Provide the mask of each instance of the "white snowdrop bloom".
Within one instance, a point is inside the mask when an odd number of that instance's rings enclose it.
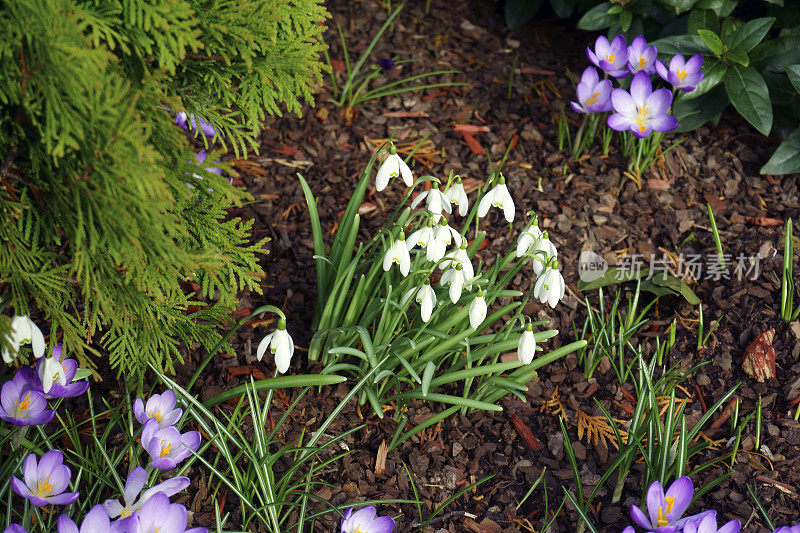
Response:
[[[435,293],[427,279],[425,281],[418,291],[415,299],[418,304],[420,304],[420,312],[422,320],[425,322],[429,322],[433,310],[436,305],[437,301]]]
[[[557,259],[557,251],[553,243],[549,239],[546,230],[539,239],[535,243],[533,247],[528,252],[533,255],[532,268],[537,276],[543,271],[545,266],[552,259]]]
[[[393,144],[389,149],[389,155],[387,155],[377,173],[376,180],[376,190],[381,191],[386,188],[391,178],[400,176],[408,187],[413,186],[413,177],[410,169],[403,159],[397,153],[396,147]]]
[[[407,276],[410,270],[410,257],[408,248],[406,244],[404,232],[401,231],[397,239],[391,245],[384,256],[383,265],[384,271],[389,271],[393,263],[398,264],[402,275]]]
[[[4,347],[2,350],[2,358],[7,364],[11,364],[18,354],[20,346],[27,344],[31,344],[33,353],[36,358],[41,358],[45,351],[46,346],[43,334],[36,324],[26,315],[15,315],[11,321],[11,332],[6,338],[11,347],[11,351]]]
[[[457,248],[447,253],[444,258],[449,260],[447,261],[443,261],[439,264],[439,268],[443,270],[452,266],[452,263],[461,264],[464,274],[464,279],[468,282],[475,278],[474,268],[467,253],[467,244],[466,240],[462,240],[461,245]]]
[[[482,218],[486,215],[492,206],[500,208],[503,211],[505,219],[509,222],[513,222],[515,215],[515,208],[513,200],[506,185],[504,176],[500,175],[499,180],[496,186],[485,194],[481,200],[478,207],[478,216]]]
[[[424,199],[426,199],[426,207],[433,215],[434,221],[438,221],[443,210],[447,213],[451,213],[451,207],[450,202],[445,195],[439,188],[439,184],[433,181],[431,189],[422,192],[416,196],[411,205],[412,209],[416,208],[422,201]]]
[[[466,281],[463,268],[460,262],[453,267],[448,269],[442,274],[440,282],[442,286],[449,285],[449,296],[452,303],[456,304],[460,298]]]
[[[532,219],[520,235],[517,245],[516,252],[516,257],[521,257],[529,253],[534,245],[542,236],[542,232],[539,228],[538,223],[538,215],[534,213]]]
[[[458,207],[458,214],[463,217],[468,213],[468,197],[463,185],[461,178],[457,175],[455,183],[451,184],[451,185],[444,194],[448,201]]]
[[[417,247],[421,249],[425,249],[430,245],[433,240],[434,235],[433,224],[431,220],[429,220],[424,227],[418,229],[412,233],[406,241],[407,248],[410,251]]]
[[[456,230],[449,226],[446,219],[442,218],[433,230],[433,243],[428,247],[426,256],[429,261],[436,262],[440,261],[445,255],[447,251],[447,247],[454,243],[458,246],[460,246],[462,239],[461,235]]]
[[[476,298],[471,303],[469,309],[469,316],[470,324],[473,329],[477,329],[487,317],[487,306],[482,290],[479,289]]]
[[[62,386],[66,387],[67,383],[64,368],[61,363],[52,357],[45,357],[38,366],[38,374],[42,384],[44,393],[47,394],[55,382],[58,381]]]
[[[538,299],[543,303],[548,303],[551,308],[555,308],[556,304],[562,299],[565,293],[565,283],[562,275],[558,269],[557,262],[553,259],[548,264],[543,273],[538,277],[534,286],[533,296]]]
[[[289,368],[294,351],[294,344],[292,338],[286,330],[286,322],[284,318],[280,318],[278,322],[276,331],[265,336],[258,345],[256,355],[258,360],[261,361],[268,347],[274,356],[277,369],[279,373],[285,373]]]
[[[536,345],[536,341],[532,330],[532,326],[531,322],[528,322],[525,329],[521,335],[518,344],[518,351],[517,349],[518,359],[525,364],[530,364],[535,357]]]

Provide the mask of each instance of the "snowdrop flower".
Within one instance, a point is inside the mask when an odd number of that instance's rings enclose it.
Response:
[[[63,351],[62,343],[58,343],[53,349],[52,358],[41,358],[37,363],[37,371],[33,371],[30,367],[22,367],[18,372],[23,373],[33,388],[44,393],[43,381],[40,377],[43,371],[42,366],[49,359],[54,361],[60,365],[65,385],[63,385],[58,378],[51,381],[49,391],[45,393],[45,397],[49,399],[60,398],[71,398],[79,396],[86,392],[90,384],[86,381],[73,382],[78,369],[78,364],[76,360],[66,357],[62,359]]]
[[[516,257],[521,257],[526,254],[531,253],[531,249],[536,242],[542,237],[542,233],[538,225],[538,215],[532,212],[532,218],[519,237],[516,250]]]
[[[19,496],[27,498],[33,506],[40,507],[50,504],[57,505],[68,505],[76,501],[79,496],[79,492],[64,492],[68,487],[71,476],[70,468],[63,464],[63,453],[58,450],[49,450],[42,455],[41,459],[37,461],[36,454],[32,453],[26,456],[23,462],[23,474],[24,482],[15,476],[11,477],[10,486]]]
[[[462,240],[461,235],[448,225],[447,220],[442,218],[438,224],[433,228],[433,239],[426,251],[426,258],[432,262],[438,262],[445,256],[448,246],[455,242],[457,246],[461,244]]]
[[[421,249],[429,247],[434,239],[433,221],[429,218],[425,226],[414,231],[406,241],[406,245],[409,251],[413,250],[416,246]]]
[[[394,263],[398,264],[401,273],[404,277],[407,276],[410,270],[410,259],[409,250],[406,243],[404,231],[401,231],[397,239],[391,245],[384,256],[383,265],[383,269],[388,272]]]
[[[565,283],[563,277],[558,269],[558,265],[555,259],[551,259],[547,265],[543,273],[538,277],[534,286],[533,296],[538,299],[543,303],[548,303],[551,308],[555,308],[556,304],[562,299],[565,293]]]
[[[513,222],[515,214],[515,208],[513,200],[506,185],[504,176],[500,175],[499,180],[496,186],[485,194],[481,200],[478,207],[478,217],[484,218],[492,206],[502,209],[506,220],[510,223]]]
[[[150,397],[145,404],[141,398],[137,398],[134,402],[133,407],[133,412],[136,419],[142,424],[146,424],[148,420],[154,419],[158,422],[159,428],[162,428],[174,425],[179,421],[183,413],[181,408],[176,408],[176,398],[172,389],[168,389],[161,394],[155,394]]]
[[[423,199],[426,199],[426,207],[433,215],[434,221],[438,221],[443,210],[447,213],[451,213],[451,207],[449,199],[440,191],[438,182],[433,182],[431,189],[424,191],[416,196],[416,198],[412,201],[411,208],[414,209],[420,204]]]
[[[189,486],[190,482],[189,477],[175,477],[164,481],[142,492],[148,477],[144,468],[136,467],[129,473],[125,485],[123,497],[124,505],[117,499],[107,499],[103,505],[109,518],[119,517],[124,518],[131,516],[138,510],[154,495],[160,492],[169,497],[179,492]]]
[[[426,279],[422,286],[418,291],[415,299],[418,304],[420,304],[422,322],[429,322],[433,310],[437,303],[437,299],[434,291],[430,285],[429,281]]]
[[[2,353],[3,360],[8,364],[11,364],[18,354],[18,351],[21,345],[31,344],[34,356],[38,359],[44,355],[46,345],[42,332],[30,318],[26,315],[15,315],[11,321],[11,332],[6,338],[7,342],[11,345],[11,351],[3,346]]]
[[[535,357],[536,345],[536,341],[532,329],[532,323],[528,321],[524,330],[520,337],[518,344],[518,351],[517,349],[518,359],[525,364],[530,364]]]
[[[45,394],[49,393],[49,392],[56,380],[62,387],[66,387],[67,383],[64,369],[58,360],[53,357],[46,357],[40,361],[38,368],[38,375],[42,384],[42,389]]]
[[[463,185],[461,177],[457,175],[455,183],[450,185],[450,186],[444,194],[448,201],[458,207],[458,214],[463,217],[467,214],[468,208],[468,197]]]
[[[457,263],[454,268],[450,268],[443,273],[440,281],[442,286],[449,284],[449,296],[453,304],[457,303],[461,296],[466,280],[463,267],[461,263]]]
[[[528,253],[533,255],[532,268],[537,276],[543,271],[545,267],[551,259],[556,259],[558,255],[557,251],[554,245],[549,239],[548,232],[545,231],[529,250]]]
[[[487,305],[483,295],[483,291],[479,289],[476,298],[471,303],[469,309],[469,316],[470,324],[473,329],[477,329],[483,322],[486,318],[487,314]]]
[[[445,261],[440,262],[439,268],[443,270],[449,267],[452,267],[453,263],[461,265],[464,273],[464,277],[466,281],[472,281],[475,277],[474,268],[467,253],[467,241],[463,239],[459,247],[447,253],[444,257]]]
[[[285,318],[279,318],[276,331],[265,336],[258,345],[256,356],[260,362],[268,347],[274,356],[277,369],[280,374],[285,373],[289,368],[294,351],[294,344],[292,338],[286,330],[286,322]]]
[[[189,431],[182,434],[173,426],[160,429],[156,420],[151,418],[143,427],[141,438],[141,445],[147,451],[151,458],[150,466],[163,470],[169,470],[175,467],[200,446],[201,436],[198,431]]]
[[[353,507],[351,507],[344,512],[344,517],[341,521],[340,528],[340,533],[392,533],[395,524],[393,519],[387,516],[379,517],[377,515],[376,508],[372,506],[367,506],[353,513]]]
[[[711,511],[686,522],[683,529],[684,533],[739,533],[741,527],[741,523],[738,519],[730,521],[721,527],[717,528],[716,511]]]
[[[655,64],[657,56],[657,50],[655,46],[648,46],[644,36],[640,35],[636,37],[628,48],[627,55],[628,61],[627,68],[633,74],[642,71],[652,75],[656,70]]]
[[[606,37],[601,35],[596,39],[594,51],[587,47],[586,52],[590,62],[604,71],[613,77],[618,78],[626,77],[628,73],[626,66],[628,59],[628,54],[626,41],[624,35],[618,35],[610,44]]]
[[[413,186],[413,177],[410,169],[403,159],[397,153],[396,147],[392,144],[389,149],[389,153],[383,162],[377,173],[376,180],[376,190],[381,191],[385,189],[389,182],[390,178],[395,178],[399,176],[403,179],[404,183],[409,187]]]

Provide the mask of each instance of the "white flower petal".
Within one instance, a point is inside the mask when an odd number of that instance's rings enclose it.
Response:
[[[515,208],[513,200],[507,187],[505,184],[499,184],[496,188],[500,190],[497,193],[498,201],[502,206],[505,218],[509,223],[513,222],[515,215]]]
[[[406,247],[403,244],[403,251],[400,255],[399,260],[399,266],[401,273],[404,277],[408,275],[410,271],[410,256]]]
[[[410,169],[404,160],[398,156],[398,164],[401,176],[405,184],[409,187],[413,186],[414,181],[412,173]]]
[[[392,156],[393,155],[388,155],[379,169],[376,178],[376,190],[381,191],[386,188],[394,172],[396,176],[396,165]]]
[[[31,331],[31,343],[34,356],[38,359],[42,357],[45,353],[46,345],[44,337],[40,329],[31,321],[30,323]]]
[[[473,329],[477,329],[485,319],[487,315],[487,306],[483,296],[477,296],[471,303],[469,309],[469,314],[470,324]]]
[[[517,351],[519,360],[525,364],[530,364],[535,356],[536,344],[535,338],[533,332],[526,329],[520,337],[518,345],[518,351]]]
[[[485,194],[479,203],[477,215],[482,218],[486,216],[492,204],[494,198],[494,194],[496,189],[492,189]]]
[[[414,209],[428,196],[429,196],[430,191],[429,190],[425,190],[417,195],[414,199],[411,204],[411,208]]]
[[[261,361],[268,347],[275,332],[273,332],[266,335],[260,342],[257,348],[256,354],[257,360]]]

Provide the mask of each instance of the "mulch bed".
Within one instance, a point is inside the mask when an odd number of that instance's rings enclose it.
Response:
[[[762,176],[757,173],[777,143],[764,138],[729,114],[720,125],[707,125],[691,133],[644,176],[641,189],[623,174],[626,163],[613,144],[610,156],[602,157],[596,148],[575,162],[557,148],[555,120],[574,93],[564,71],[581,72],[587,63],[582,50],[595,36],[569,31],[569,21],[542,18],[514,33],[506,29],[493,2],[433,2],[427,15],[424,2],[410,2],[376,48],[372,59],[395,56],[416,62],[385,73],[379,81],[435,70],[456,69],[462,73],[446,77],[467,86],[408,93],[364,103],[351,114],[334,105],[327,85],[319,89],[316,106],[300,118],[288,116],[267,121],[259,154],[238,165],[240,183],[259,201],[234,213],[255,220],[255,234],[271,236],[270,254],[264,258],[263,294],[242,294],[243,311],[269,302],[286,310],[297,346],[308,346],[315,293],[310,226],[296,172],[303,173],[317,196],[324,229],[333,230],[359,175],[376,147],[369,140],[390,138],[415,142],[429,135],[428,168],[418,162],[414,171],[443,177],[450,171],[481,181],[490,171],[488,154],[495,163],[513,143],[503,171],[520,212],[535,210],[558,248],[561,268],[570,289],[555,311],[532,301],[524,311],[532,317],[547,319],[562,333],[547,343],[551,349],[574,341],[573,323],[582,324],[585,316],[584,296],[578,290],[578,256],[584,249],[596,252],[613,265],[626,256],[638,255],[646,263],[665,254],[702,255],[705,269],[716,259],[705,203],[712,204],[725,250],[735,264],[738,257],[757,257],[758,271],[745,279],[708,277],[705,271],[691,287],[703,302],[706,325],[724,314],[720,327],[697,353],[698,308],[673,295],[660,298],[647,329],[637,339],[651,354],[655,340],[677,316],[678,340],[669,357],[669,364],[710,362],[684,384],[690,401],[686,411],[691,421],[739,381],[740,413],[749,414],[763,397],[763,442],[771,454],[739,453],[732,476],[703,496],[691,509],[716,508],[723,518],[747,522],[744,531],[767,531],[745,487],[750,483],[778,525],[798,522],[800,432],[790,401],[799,395],[800,327],[784,324],[779,317],[782,227],[770,224],[800,214],[797,176]],[[562,486],[575,486],[551,399],[558,398],[570,423],[570,432],[586,489],[590,491],[616,456],[605,444],[577,440],[575,413],[600,414],[593,399],[601,401],[616,416],[626,420],[629,402],[606,364],[589,384],[572,354],[541,370],[529,387],[527,403],[506,397],[503,412],[453,417],[389,453],[384,474],[375,474],[376,453],[382,441],[389,441],[397,427],[391,415],[381,421],[349,404],[329,434],[363,424],[367,426],[346,443],[353,452],[326,474],[334,486],[322,494],[336,504],[376,498],[414,498],[403,464],[408,466],[421,499],[423,517],[462,487],[490,475],[494,477],[454,502],[427,531],[539,531],[545,514],[542,485],[518,510],[517,505],[544,468],[551,512],[563,499]],[[269,363],[254,363],[255,344],[268,329],[245,327],[232,338],[236,355],[219,356],[202,378],[204,396],[242,382],[230,369],[249,365],[271,374]],[[329,1],[334,21],[342,25],[352,57],[361,53],[388,14],[378,1]],[[642,493],[639,464],[632,471],[620,504],[609,504],[613,481],[603,488],[593,507],[593,520],[601,531],[618,531],[628,524],[628,508]],[[743,353],[754,337],[774,327],[778,378],[759,384],[741,370]],[[286,435],[289,440],[305,425],[312,429],[348,390],[340,385],[301,402]],[[369,197],[362,223],[364,236],[379,228],[399,198],[399,186]],[[509,247],[525,223],[518,215],[512,232],[492,214],[487,256]],[[396,531],[413,531],[418,509],[412,505],[384,505],[380,512],[400,515]],[[727,452],[728,422],[704,434],[723,441],[716,451],[702,455],[702,461]],[[201,525],[213,523],[211,501],[194,503],[194,521]],[[577,514],[565,507],[551,531],[573,531]],[[334,25],[326,34],[335,70],[341,66],[341,52]],[[730,470],[728,466],[708,469],[693,479],[699,486]],[[430,404],[414,404],[409,419],[417,422],[432,414]],[[463,124],[486,127],[470,140],[458,131]],[[529,428],[539,444],[534,451],[518,430],[520,424]],[[519,290],[531,290],[532,271],[514,280]],[[753,452],[752,424],[745,433],[741,450]],[[298,350],[291,372],[309,370]],[[332,518],[319,531],[338,531]],[[227,501],[235,524],[237,513],[230,494]]]

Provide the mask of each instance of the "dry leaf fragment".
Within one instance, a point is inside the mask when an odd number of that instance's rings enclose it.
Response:
[[[607,439],[618,451],[619,445],[614,430],[604,416],[591,416],[580,410],[576,410],[578,438],[580,441],[586,435],[586,442],[591,444],[596,447],[601,443],[608,449]],[[617,429],[625,442],[628,434],[626,431]]]
[[[770,329],[760,335],[750,344],[746,350],[742,366],[744,371],[759,382],[763,382],[776,376],[775,350],[772,344],[775,334],[775,329]]]
[[[517,415],[512,413],[510,419],[514,428],[530,450],[536,452],[544,449],[544,444],[535,437],[530,429]]]
[[[385,473],[387,456],[388,450],[388,446],[385,440],[382,440],[376,455],[376,460],[374,473],[377,475],[381,475]]]

